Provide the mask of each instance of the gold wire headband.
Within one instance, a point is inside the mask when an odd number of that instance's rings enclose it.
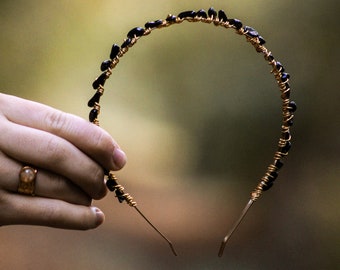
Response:
[[[293,124],[293,114],[297,108],[296,103],[290,100],[290,94],[291,90],[289,82],[290,75],[285,70],[282,64],[274,58],[273,54],[264,46],[265,42],[264,38],[252,27],[246,26],[238,19],[229,19],[223,10],[216,11],[214,8],[210,8],[207,12],[202,9],[198,11],[186,11],[182,12],[177,15],[168,15],[166,19],[147,22],[144,27],[135,27],[128,32],[127,37],[121,45],[114,44],[112,47],[109,60],[103,61],[100,68],[103,73],[96,78],[92,85],[96,92],[92,98],[88,101],[88,106],[92,108],[89,115],[89,121],[99,126],[98,116],[100,112],[100,108],[99,101],[104,92],[104,85],[121,58],[142,37],[148,35],[154,30],[163,28],[181,23],[185,21],[192,22],[200,22],[235,30],[237,34],[245,36],[246,40],[254,47],[257,52],[263,54],[264,58],[272,68],[271,72],[274,76],[281,93],[282,107],[282,119],[281,134],[278,142],[278,146],[277,150],[274,154],[273,161],[267,168],[264,175],[256,187],[251,193],[250,198],[239,218],[229,232],[224,238],[219,249],[218,256],[222,256],[225,247],[228,240],[242,220],[254,202],[261,196],[263,192],[271,188],[278,175],[278,171],[283,166],[282,159],[287,156],[291,146],[291,136],[290,129]],[[113,172],[106,172],[106,184],[109,190],[114,192],[120,203],[124,201],[130,206],[135,208],[138,212],[168,243],[174,254],[177,255],[175,250],[171,242],[149,221],[137,207],[137,204],[129,194],[125,192],[123,187],[117,183],[117,179]]]

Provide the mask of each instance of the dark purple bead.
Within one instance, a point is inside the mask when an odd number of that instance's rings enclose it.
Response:
[[[248,26],[246,26],[245,25],[244,30],[247,36],[252,37],[258,37],[259,35],[257,31],[253,28]]]
[[[96,79],[93,83],[92,85],[94,89],[98,89],[100,85],[103,86],[104,86],[106,79],[107,79],[106,72],[103,72],[100,76],[96,78]]]
[[[211,19],[211,16],[214,20],[217,16],[217,13],[215,9],[212,7],[210,7],[208,11],[208,15]]]
[[[148,22],[145,24],[145,28],[148,29],[156,28],[163,24],[163,21],[161,20],[157,20],[155,21]]]
[[[285,99],[289,99],[290,97],[290,89],[288,88],[287,87],[288,91],[286,91],[282,94],[282,98]]]
[[[132,29],[128,32],[127,37],[131,39],[137,37],[139,37],[143,35],[145,31],[145,29],[141,27],[136,27]]]
[[[112,192],[115,191],[117,183],[116,181],[112,179],[108,179],[106,182],[106,185],[108,189]]]
[[[110,55],[110,59],[112,59],[116,58],[120,50],[120,48],[117,44],[113,44]]]
[[[286,82],[290,77],[291,76],[287,73],[283,72],[281,75],[281,80],[282,82]]]
[[[110,66],[112,62],[111,60],[106,60],[102,62],[100,67],[101,71],[103,71],[107,70]]]
[[[274,171],[275,172],[270,172],[270,173],[268,177],[268,179],[271,181],[269,182],[273,182],[278,176],[278,173]]]
[[[295,102],[294,101],[290,101],[288,105],[288,110],[291,112],[295,112],[297,110],[297,106]]]
[[[276,69],[280,72],[284,72],[285,70],[283,66],[280,62],[276,62]]]
[[[286,121],[287,126],[292,126],[293,124],[293,119],[289,119],[291,120]]]
[[[263,186],[263,191],[267,191],[268,190],[273,186],[273,182],[266,182]]]
[[[127,47],[131,44],[132,40],[129,38],[127,38],[123,43],[121,46],[122,49]]]
[[[291,147],[291,143],[288,141],[287,141],[284,147],[280,147],[279,150],[280,152],[285,154],[289,152],[287,151],[289,151]]]
[[[206,19],[208,17],[206,11],[202,9],[198,11],[197,10],[196,16],[201,18],[205,18]]]
[[[222,10],[219,10],[218,15],[219,20],[225,22],[229,21],[228,20],[226,13]]]
[[[92,98],[88,101],[88,105],[89,107],[93,107],[96,103],[99,103],[101,95],[101,93],[97,91]]]
[[[170,23],[174,23],[175,22],[177,17],[174,15],[168,15],[166,19],[166,21]]]
[[[281,136],[284,140],[289,140],[291,136],[290,132],[288,131],[286,131],[282,133]]]
[[[274,165],[278,170],[282,168],[283,167],[283,163],[279,160],[275,160]]]
[[[115,192],[116,196],[118,199],[120,203],[124,202],[125,198],[124,195],[123,191],[122,193],[119,189],[116,189]]]
[[[92,122],[98,117],[98,115],[99,111],[96,109],[92,109],[89,114],[89,121]]]
[[[260,45],[264,45],[266,42],[262,36],[258,36],[259,42]]]
[[[194,11],[183,11],[185,12],[181,12],[180,15],[179,13],[177,17],[181,19],[188,18],[194,18],[196,16],[196,12]]]
[[[241,29],[243,25],[241,21],[237,19],[229,19],[228,21],[230,25],[234,26],[237,30]]]

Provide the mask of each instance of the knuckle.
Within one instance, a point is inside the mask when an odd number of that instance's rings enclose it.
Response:
[[[56,110],[52,112],[51,112],[46,115],[46,123],[49,127],[51,129],[55,131],[58,131],[64,128],[67,124],[67,114],[61,111]]]

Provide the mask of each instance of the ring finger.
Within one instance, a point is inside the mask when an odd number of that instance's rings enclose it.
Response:
[[[91,204],[91,198],[83,191],[80,188],[64,177],[45,170],[33,167],[38,171],[36,176],[35,183],[35,187],[34,194],[37,196],[56,199],[62,200],[70,203],[88,206]],[[4,189],[13,192],[17,192],[19,183],[19,173],[23,165],[0,152],[0,186]]]

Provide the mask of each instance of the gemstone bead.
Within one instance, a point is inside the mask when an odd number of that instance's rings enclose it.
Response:
[[[92,109],[89,114],[89,120],[90,122],[94,122],[94,120],[98,117],[99,111],[96,109]]]
[[[264,45],[266,42],[262,36],[258,36],[259,42],[260,45]]]
[[[157,20],[155,21],[148,22],[145,24],[145,28],[148,29],[156,28],[163,24],[163,21],[161,20]]]
[[[92,98],[88,101],[88,105],[89,107],[93,107],[96,103],[99,103],[101,95],[101,93],[97,91]]]
[[[275,160],[274,165],[278,170],[282,168],[284,164],[279,160]]]
[[[117,183],[116,181],[112,179],[108,179],[106,182],[107,189],[108,188],[111,192],[115,191],[116,188],[114,187],[118,184]]]
[[[205,18],[206,19],[208,17],[206,11],[202,9],[198,11],[197,10],[196,16],[201,18]]]
[[[269,190],[273,185],[273,182],[266,182],[263,186],[262,190],[265,191]]]
[[[100,68],[101,71],[103,71],[107,70],[110,66],[112,62],[111,60],[106,60],[102,62]]]
[[[297,106],[295,102],[294,101],[290,101],[288,105],[288,110],[291,112],[295,112],[297,110]]]
[[[132,29],[128,32],[127,37],[131,39],[137,37],[139,37],[143,35],[145,31],[145,29],[140,27],[136,27]]]
[[[268,177],[268,179],[271,181],[269,182],[273,182],[278,176],[278,173],[274,171],[275,172],[270,172],[270,173]]]
[[[259,35],[257,31],[253,28],[248,26],[246,26],[245,25],[244,30],[246,33],[246,35],[253,38],[254,37],[258,37]]]
[[[222,10],[219,10],[218,15],[219,20],[225,22],[229,21],[228,20],[226,13]]]
[[[188,18],[194,18],[196,16],[196,12],[194,11],[183,11],[185,12],[181,12],[180,15],[179,13],[177,17],[181,19]]]
[[[210,7],[208,11],[208,15],[210,18],[215,19],[217,17],[217,13],[215,9],[212,7]]]
[[[285,154],[289,152],[287,151],[289,151],[291,147],[291,143],[288,141],[287,141],[284,147],[280,147],[279,150],[281,152]]]
[[[93,85],[93,89],[98,89],[100,85],[103,86],[104,86],[105,82],[107,78],[106,72],[103,72],[100,76],[96,78],[97,79],[93,82],[92,87]]]
[[[115,192],[116,196],[118,199],[120,203],[124,202],[125,198],[124,195],[123,191],[122,193],[119,189],[116,189]]]
[[[276,69],[280,72],[284,72],[285,70],[283,66],[280,62],[276,62]]]
[[[286,131],[281,134],[283,135],[281,135],[284,140],[289,140],[291,136],[290,132],[288,131]]]
[[[132,40],[129,38],[127,38],[123,43],[121,46],[121,48],[125,48],[129,46],[131,44]]]
[[[233,26],[238,30],[241,29],[243,25],[241,21],[237,19],[230,19],[229,18],[228,23]]]
[[[112,59],[116,58],[120,50],[120,48],[117,44],[113,44],[110,55],[110,59]]]
[[[170,23],[174,23],[175,22],[177,17],[174,15],[168,15],[166,19],[166,21]]]
[[[281,75],[281,80],[282,82],[286,82],[290,77],[291,76],[287,73],[283,72]]]

